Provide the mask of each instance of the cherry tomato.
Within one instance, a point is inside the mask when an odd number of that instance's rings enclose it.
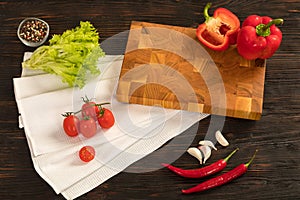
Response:
[[[80,133],[84,136],[88,138],[89,138],[95,135],[97,130],[97,126],[95,120],[92,118],[90,117],[86,117],[80,121]]]
[[[69,136],[73,137],[78,135],[79,129],[79,125],[80,121],[78,117],[74,115],[67,115],[64,119],[63,123],[63,127],[66,134]]]
[[[98,106],[95,106],[96,103],[92,101],[91,101],[86,97],[87,98],[82,98],[84,102],[84,104],[83,104],[81,109],[82,117],[91,117],[95,119],[96,121],[97,117],[97,113],[99,113],[99,109]]]
[[[81,148],[79,152],[79,156],[81,160],[85,162],[89,162],[94,159],[95,155],[95,149],[91,146],[85,146]]]
[[[115,122],[114,116],[112,112],[108,109],[104,108],[102,108],[99,113],[98,117],[97,118],[99,125],[103,128],[109,128],[113,126]]]

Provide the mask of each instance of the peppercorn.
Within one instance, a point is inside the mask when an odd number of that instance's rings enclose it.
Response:
[[[45,22],[39,20],[33,19],[31,19],[24,22],[20,29],[19,34],[21,38],[29,42],[32,42],[37,43],[42,41],[45,37],[47,33],[48,29],[48,28]]]

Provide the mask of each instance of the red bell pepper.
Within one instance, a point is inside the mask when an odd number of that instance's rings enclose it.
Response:
[[[196,31],[197,37],[199,41],[209,48],[213,50],[220,51],[226,50],[230,44],[235,44],[238,32],[240,28],[240,22],[237,16],[230,11],[224,8],[217,8],[211,18],[208,13],[208,9],[211,7],[211,3],[208,3],[204,9],[204,16],[206,20],[205,23],[199,25]]]
[[[240,55],[249,60],[253,60],[258,58],[265,59],[270,58],[275,52],[279,48],[282,38],[282,34],[279,28],[274,25],[279,25],[283,23],[283,19],[273,19],[269,17],[265,16],[261,17],[256,15],[249,15],[245,20],[242,25],[242,27],[238,35],[237,42],[237,49]]]

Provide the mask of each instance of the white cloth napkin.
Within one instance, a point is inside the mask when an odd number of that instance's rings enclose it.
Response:
[[[61,82],[60,78],[54,75],[46,74],[41,71],[22,70],[22,77],[13,79],[16,100],[20,116],[20,126],[24,128],[34,166],[39,175],[52,187],[57,194],[61,193],[66,199],[73,199],[91,190],[126,168],[135,162],[154,151],[171,139],[184,131],[200,120],[209,115],[147,106],[128,104],[118,102],[115,97],[115,91],[123,59],[123,56],[107,56],[99,60],[99,67],[102,72],[100,76],[90,81],[83,89],[71,88]],[[61,113],[79,110],[82,104],[82,98],[86,95],[97,102],[111,102],[105,106],[113,111],[116,121],[115,125],[106,131],[98,127],[97,133],[94,137],[87,139],[80,135],[73,138],[66,136],[62,128],[63,117]],[[86,145],[92,145],[96,151],[96,158],[88,163],[81,162],[78,156],[79,149]],[[30,58],[31,53],[25,53],[24,59]]]

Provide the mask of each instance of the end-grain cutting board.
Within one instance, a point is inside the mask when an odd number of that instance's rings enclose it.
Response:
[[[260,119],[262,113],[263,95],[266,61],[260,59],[251,61],[243,59],[238,53],[235,46],[231,46],[228,50],[221,52],[216,52],[202,46],[196,37],[196,29],[189,28],[133,21],[130,29],[125,53],[116,94],[118,100],[122,102],[177,109],[241,118],[256,120]]]

